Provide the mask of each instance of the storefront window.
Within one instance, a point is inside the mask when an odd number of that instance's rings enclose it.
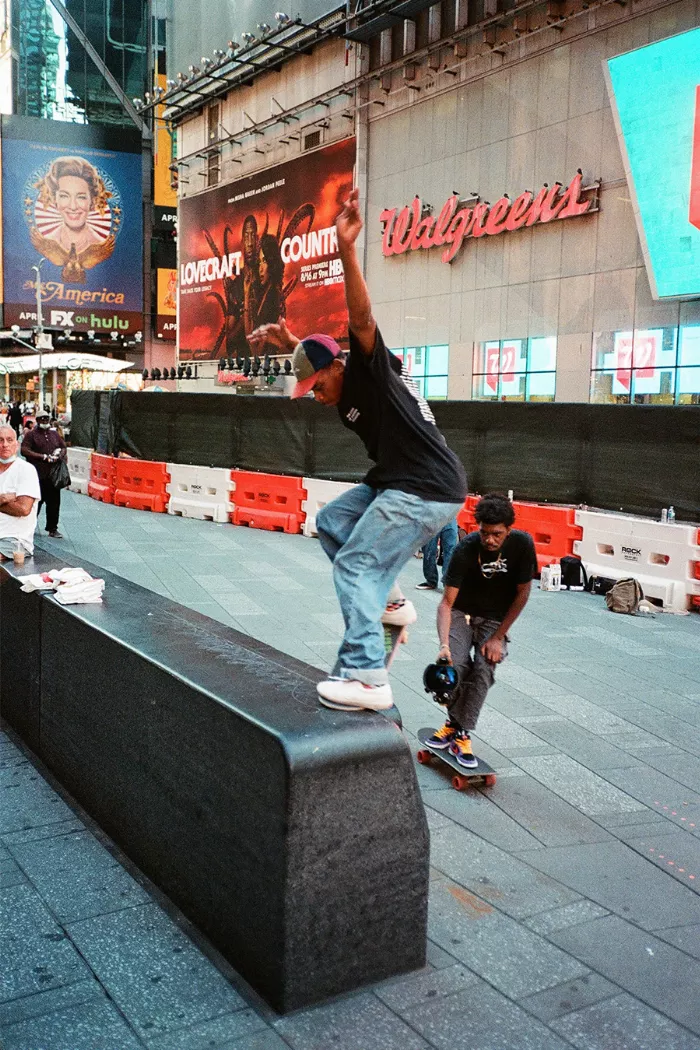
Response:
[[[657,404],[700,403],[698,376],[700,372],[700,325],[684,326],[597,334],[594,341],[593,364],[591,379],[591,400],[598,403]]]
[[[556,337],[543,337],[527,339],[484,342],[477,347],[473,378],[472,396],[477,400],[554,401],[556,373]]]
[[[414,379],[420,392],[428,400],[448,399],[449,345],[433,345],[428,346],[401,348],[392,348],[391,352],[401,360],[410,376]]]

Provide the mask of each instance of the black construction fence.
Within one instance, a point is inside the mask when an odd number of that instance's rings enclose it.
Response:
[[[700,520],[700,406],[628,406],[569,403],[501,403],[451,401],[431,403],[439,428],[466,468],[471,492],[514,491],[516,499],[590,506],[657,517],[663,507],[673,506],[679,520]],[[306,398],[298,400],[209,394],[105,392],[83,392],[72,395],[71,444],[115,455],[122,453],[149,460],[353,481],[360,481],[370,465],[360,440],[341,424],[336,413]]]

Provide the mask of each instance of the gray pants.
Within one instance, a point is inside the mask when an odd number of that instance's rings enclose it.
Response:
[[[464,613],[452,608],[449,642],[453,663],[459,673],[460,682],[448,706],[449,717],[469,733],[476,728],[479,715],[487,694],[495,679],[495,665],[489,662],[480,651],[485,641],[493,635],[500,625],[500,621],[476,617],[466,618]],[[507,655],[507,644],[503,642],[503,657]]]

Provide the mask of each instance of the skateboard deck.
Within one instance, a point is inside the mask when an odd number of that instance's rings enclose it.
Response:
[[[427,765],[431,763],[433,759],[438,759],[453,770],[452,785],[455,790],[466,790],[472,780],[482,780],[486,786],[493,786],[497,779],[495,772],[486,762],[477,758],[478,765],[470,769],[461,766],[448,750],[432,748],[427,742],[436,730],[432,728],[423,728],[418,731],[417,736],[422,749],[417,752],[417,758],[420,764]]]
[[[383,624],[385,652],[385,665],[388,670],[392,663],[398,647],[408,641],[408,629],[404,626],[389,625]],[[395,704],[392,707],[375,713],[382,715],[397,725],[400,730],[403,724],[400,713]],[[352,714],[352,709],[346,706],[334,703],[324,699],[320,702],[325,706],[337,710],[350,711]],[[355,710],[366,713],[366,709],[361,708]]]

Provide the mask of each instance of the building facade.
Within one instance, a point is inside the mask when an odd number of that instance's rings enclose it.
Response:
[[[635,143],[634,98],[626,98],[614,56],[639,55],[643,73],[672,80],[685,61],[689,80],[700,84],[700,62],[691,59],[700,12],[697,0],[521,4],[508,9],[458,3],[371,6],[302,54],[279,57],[272,41],[250,54],[258,67],[227,69],[195,102],[175,97],[181,198],[208,193],[212,188],[279,165],[354,132],[357,144],[355,176],[365,209],[364,267],[385,343],[402,355],[430,397],[697,404],[700,393],[700,223],[693,220],[693,171],[700,166],[700,145],[691,171],[693,120],[680,103],[682,88],[667,100],[660,80],[652,134]],[[669,226],[672,213],[680,225],[671,245],[657,245],[655,226]],[[654,192],[665,222],[650,222],[647,198]],[[681,152],[673,144],[656,155],[665,131]],[[457,250],[455,230],[465,237]],[[684,123],[674,127],[678,110]]]

